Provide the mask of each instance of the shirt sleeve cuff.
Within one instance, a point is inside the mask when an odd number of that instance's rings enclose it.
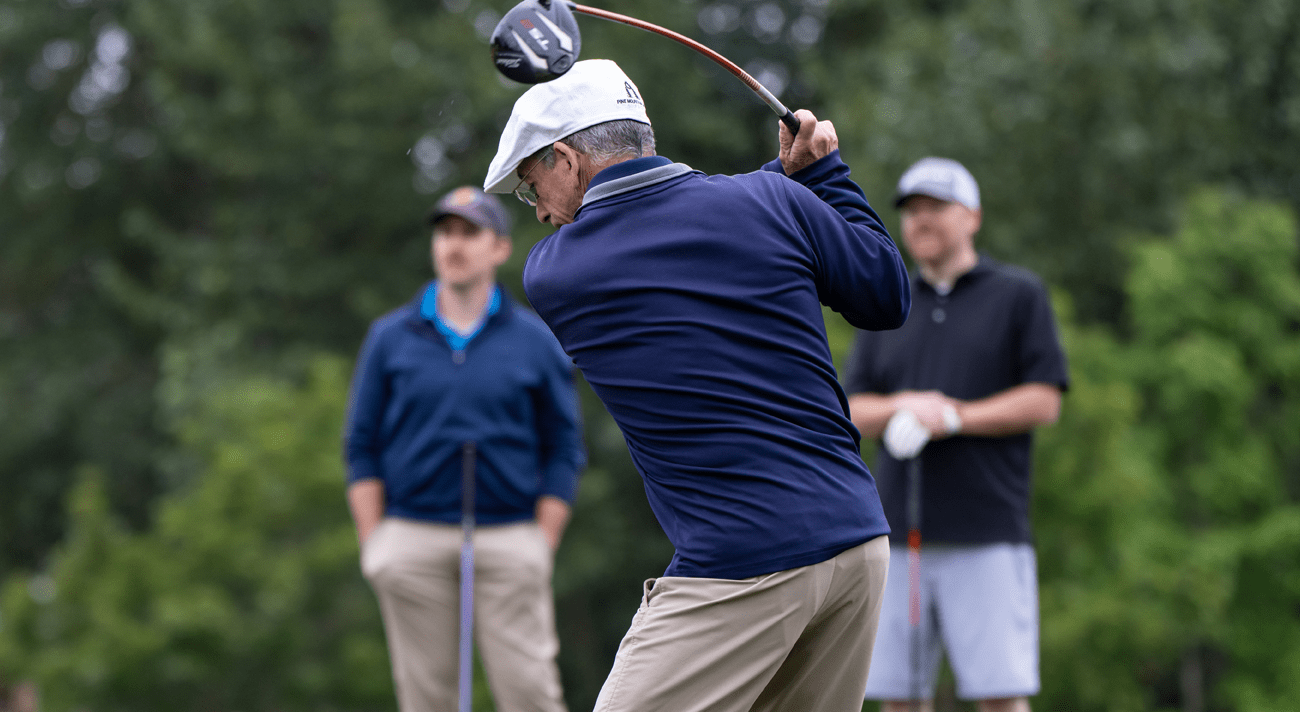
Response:
[[[823,174],[831,171],[841,163],[839,150],[837,149],[790,175],[789,177],[805,185],[816,181],[821,178]],[[773,160],[762,166],[761,170],[778,173],[784,175],[784,169],[779,158]]]

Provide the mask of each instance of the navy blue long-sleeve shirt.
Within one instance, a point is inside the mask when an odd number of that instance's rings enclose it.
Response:
[[[477,449],[476,519],[481,525],[501,524],[534,518],[537,497],[548,495],[572,502],[585,460],[571,363],[538,317],[516,306],[502,290],[498,309],[487,317],[480,331],[458,350],[436,327],[431,288],[426,287],[414,301],[374,321],[367,335],[355,371],[345,435],[345,452],[349,483],[376,478],[385,483],[385,515],[451,523],[460,522],[462,443],[474,441]]]
[[[739,579],[816,563],[889,531],[872,478],[858,453],[859,433],[851,423],[826,340],[821,305],[825,303],[861,329],[894,329],[905,321],[911,303],[907,275],[897,249],[836,152],[787,178],[775,160],[758,173],[711,177],[657,156],[618,163],[595,176],[573,221],[537,244],[528,257],[523,278],[528,297],[620,425],[656,516],[677,551],[665,575]]]

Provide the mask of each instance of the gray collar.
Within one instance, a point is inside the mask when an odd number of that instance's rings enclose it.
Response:
[[[679,163],[672,164],[649,169],[629,176],[606,182],[588,190],[584,195],[581,206],[585,206],[596,201],[659,183],[693,171],[689,166]]]

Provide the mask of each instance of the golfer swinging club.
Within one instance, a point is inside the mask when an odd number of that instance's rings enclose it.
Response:
[[[779,159],[745,176],[709,176],[655,155],[653,132],[638,89],[614,62],[589,59],[554,81],[532,87],[516,101],[484,185],[489,192],[514,192],[557,230],[532,249],[523,272],[526,294],[621,427],[655,515],[677,551],[662,577],[645,582],[643,598],[594,708],[600,712],[789,710],[846,712],[860,708],[887,569],[887,527],[873,479],[863,463],[825,336],[821,306],[825,303],[861,329],[895,329],[905,321],[911,301],[901,256],[839,156],[834,126],[800,110],[798,139],[781,127]]]

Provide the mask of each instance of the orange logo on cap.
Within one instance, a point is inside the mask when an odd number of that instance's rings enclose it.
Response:
[[[478,199],[478,194],[472,187],[463,187],[454,191],[449,197],[448,202],[450,206],[461,207],[475,203]]]

